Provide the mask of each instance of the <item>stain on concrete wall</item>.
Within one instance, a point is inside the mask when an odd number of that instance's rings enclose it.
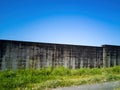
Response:
[[[103,62],[104,66],[108,66],[107,67],[113,66],[120,65],[120,46],[107,45],[103,45],[103,49],[104,53],[103,54],[104,58],[103,56],[104,64]]]
[[[32,42],[19,41],[5,40],[0,40],[0,70],[14,69],[27,68],[34,68],[38,69],[42,67],[46,67],[53,66],[55,67],[60,65],[69,68],[71,68],[76,69],[74,68],[89,67],[91,68],[96,67],[103,67],[103,65],[108,67],[111,66],[119,65],[120,63],[120,46],[103,45],[102,47],[92,46],[85,46],[75,45],[57,44],[44,43]]]

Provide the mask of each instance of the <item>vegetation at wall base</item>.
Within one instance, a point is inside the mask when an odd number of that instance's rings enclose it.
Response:
[[[14,70],[0,71],[0,89],[3,90],[48,90],[52,88],[62,87],[69,86],[74,86],[83,84],[87,84],[98,83],[110,81],[120,80],[120,66],[111,67],[107,68],[91,68],[93,69],[87,68],[73,69],[69,69],[64,67],[58,66],[60,67],[57,67],[52,70],[51,71],[51,67],[47,68],[42,68],[38,70],[39,69],[30,69],[24,70],[26,69]]]

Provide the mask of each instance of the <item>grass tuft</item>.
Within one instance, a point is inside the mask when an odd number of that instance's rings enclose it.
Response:
[[[60,66],[53,69],[52,67],[46,68],[42,68],[38,70],[39,69],[26,69],[14,70],[0,71],[0,89],[3,90],[37,90],[41,90],[60,87],[76,85],[78,85],[90,83],[96,83],[109,81],[120,80],[120,66],[118,66],[107,68],[92,68],[94,69],[86,68],[74,69],[70,69]]]

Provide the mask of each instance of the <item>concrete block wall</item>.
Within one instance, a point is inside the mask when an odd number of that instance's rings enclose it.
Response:
[[[110,66],[119,65],[120,63],[120,46],[103,45],[102,47],[92,46],[71,45],[61,44],[42,43],[34,42],[16,41],[8,40],[0,40],[0,70],[14,69],[27,68],[34,68],[38,69],[44,67],[54,66],[55,67],[60,65],[69,68],[73,68],[73,69],[77,68],[86,67],[91,67],[89,68],[97,67]]]

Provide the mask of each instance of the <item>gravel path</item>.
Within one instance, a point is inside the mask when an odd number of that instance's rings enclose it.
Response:
[[[120,86],[120,82],[118,81],[114,81],[116,82],[108,82],[97,84],[91,84],[90,86],[90,84],[78,86],[68,87],[61,88],[53,89],[54,90],[114,90],[114,89],[119,87]]]

